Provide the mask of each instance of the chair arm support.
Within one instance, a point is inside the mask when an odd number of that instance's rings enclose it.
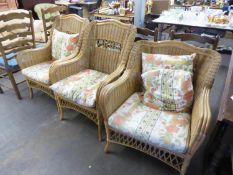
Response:
[[[108,76],[107,77],[106,79],[102,81],[97,91],[97,97],[99,96],[102,89],[107,85],[118,79],[123,73],[125,69],[125,66],[124,65],[120,65],[115,71]],[[98,103],[98,98],[97,100],[97,105]]]
[[[191,119],[191,132],[189,145],[188,154],[189,154],[193,155],[197,150],[199,147],[203,142],[210,129],[211,118],[211,114],[209,101],[210,89],[205,87],[195,101],[193,108]]]
[[[102,89],[99,98],[99,106],[103,115],[105,121],[107,121],[109,116],[118,108],[122,105],[124,101],[130,97],[133,93],[137,91],[138,84],[138,80],[136,76],[131,72],[127,70],[124,73],[119,79],[109,84]]]
[[[44,46],[46,47],[41,48],[29,49],[19,52],[16,57],[18,64],[22,70],[23,69],[37,64],[47,61],[50,61],[52,57],[51,54],[51,43],[49,42]]]
[[[82,54],[80,54],[75,57],[76,58],[70,59],[68,59],[60,61],[54,62],[51,67],[49,71],[49,77],[52,84],[57,82],[58,81],[68,77],[77,73],[83,70],[88,68],[88,62],[84,55]]]

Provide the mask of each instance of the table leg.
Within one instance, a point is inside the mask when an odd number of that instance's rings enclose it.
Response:
[[[158,41],[161,41],[162,37],[163,25],[164,24],[158,24]]]
[[[84,18],[88,18],[90,16],[89,11],[89,10],[88,6],[83,6],[83,16]]]

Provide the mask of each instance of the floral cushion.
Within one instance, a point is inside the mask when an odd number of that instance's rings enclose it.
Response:
[[[59,31],[55,29],[53,30],[52,41],[52,57],[56,60],[64,59],[65,58],[69,56],[76,50],[78,46],[78,42],[79,34],[69,34],[62,32]]]
[[[143,81],[143,85],[145,89],[144,98],[143,100],[146,105],[155,109],[161,110],[176,111],[180,112],[183,111],[187,111],[192,104],[193,96],[194,95],[192,81],[192,73],[191,73],[187,71],[180,70],[162,69],[155,69],[157,70],[153,70],[143,73],[142,76]]]
[[[22,70],[22,74],[27,77],[34,80],[41,82],[45,84],[49,84],[49,70],[53,61],[47,61],[49,62],[45,62],[29,67]]]
[[[164,68],[169,69],[181,69],[183,70],[192,72],[193,70],[193,61],[196,56],[196,54],[188,55],[183,55],[177,56],[158,54],[152,54],[142,53],[142,64],[143,69],[142,71],[143,73],[153,69],[159,68],[160,69]]]
[[[190,128],[190,115],[186,113],[178,113],[162,111],[156,110],[148,107],[141,103],[139,97],[137,93],[135,93],[122,104],[120,108],[112,114],[108,120],[109,126],[114,129],[123,134],[127,135],[136,139],[154,146],[164,148],[177,153],[185,153],[187,150],[190,134],[189,132]]]
[[[89,69],[81,71],[77,74],[71,76],[52,85],[51,88],[54,92],[68,99],[73,101],[78,104],[81,105],[88,107],[95,107],[96,97],[97,90],[100,84],[100,82],[106,78],[107,74],[102,73],[94,70]]]

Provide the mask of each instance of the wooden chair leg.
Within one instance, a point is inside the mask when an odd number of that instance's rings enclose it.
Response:
[[[101,143],[102,139],[102,124],[99,123],[98,126],[98,139]]]
[[[1,87],[0,88],[0,94],[3,94],[3,91]]]
[[[105,147],[104,148],[104,152],[107,153],[108,153],[108,151],[110,143],[111,142],[107,141]]]
[[[32,99],[33,97],[33,90],[30,85],[28,81],[27,81],[29,92],[29,98]]]
[[[60,120],[63,120],[64,118],[64,112],[63,108],[60,103],[59,97],[55,94],[54,94],[57,106],[58,111],[60,118]]]
[[[22,98],[20,94],[19,90],[16,83],[12,72],[7,72],[7,74],[10,80],[14,90],[18,99],[21,100]]]

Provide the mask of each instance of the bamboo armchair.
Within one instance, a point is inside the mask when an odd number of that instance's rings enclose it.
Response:
[[[42,63],[47,62],[52,62],[51,65],[52,66],[56,64],[65,60],[68,60],[73,58],[78,54],[82,44],[83,34],[89,24],[89,21],[76,15],[72,14],[69,15],[59,16],[54,23],[51,33],[52,34],[54,29],[61,31],[66,33],[73,34],[79,33],[78,47],[77,48],[72,54],[64,59],[54,61],[52,57],[51,44],[52,36],[51,34],[50,39],[47,43],[43,48],[40,48],[28,50],[21,52],[17,55],[17,60],[19,65],[22,70],[29,67]],[[33,96],[33,92],[32,88],[35,88],[40,90],[48,94],[49,96],[54,97],[54,95],[52,91],[49,87],[51,85],[50,76],[48,84],[36,80],[26,76],[26,80],[28,85],[30,98],[34,97]],[[49,71],[49,73],[51,68],[50,66]]]
[[[99,105],[103,114],[107,137],[107,142],[105,148],[105,152],[107,152],[110,143],[115,143],[130,147],[143,152],[160,160],[169,165],[180,172],[181,175],[185,174],[191,159],[204,140],[209,131],[211,118],[211,113],[209,103],[209,96],[216,72],[218,71],[221,59],[220,54],[213,50],[198,48],[179,41],[165,41],[156,43],[147,41],[139,41],[133,49],[131,53],[127,67],[123,75],[116,81],[104,87],[101,92],[100,96]],[[118,109],[133,93],[142,91],[141,71],[142,67],[141,58],[142,52],[147,53],[153,53],[175,55],[184,55],[193,53],[197,53],[197,56],[194,61],[194,74],[193,79],[195,96],[191,115],[190,132],[187,151],[184,153],[179,153],[140,141],[121,133],[109,126],[108,119],[114,111]]]
[[[13,74],[19,71],[20,70],[18,65],[16,61],[16,56],[18,52],[26,49],[35,48],[35,40],[33,24],[33,20],[31,11],[23,11],[21,12],[14,11],[0,15],[0,70],[1,70],[6,73],[10,80],[15,92],[18,99],[22,99],[17,85],[23,82],[16,83],[15,79]],[[0,92],[3,92],[1,88],[0,87]]]
[[[98,136],[100,141],[102,133],[101,129],[103,124],[103,120],[99,110],[98,99],[101,89],[105,86],[118,78],[123,72],[126,66],[130,52],[132,48],[136,33],[136,29],[133,25],[125,24],[115,20],[104,20],[100,21],[92,21],[92,28],[90,28],[91,32],[87,31],[84,36],[83,43],[81,50],[79,54],[76,58],[52,67],[50,74],[52,78],[52,82],[56,82],[70,76],[78,73],[83,70],[88,69],[94,70],[103,73],[107,74],[106,78],[99,83],[101,84],[97,87],[96,102],[95,107],[87,107],[79,104],[56,93],[55,92],[55,97],[57,102],[58,110],[60,114],[60,119],[63,120],[63,108],[69,108],[77,111],[83,114],[95,123],[98,127]]]

